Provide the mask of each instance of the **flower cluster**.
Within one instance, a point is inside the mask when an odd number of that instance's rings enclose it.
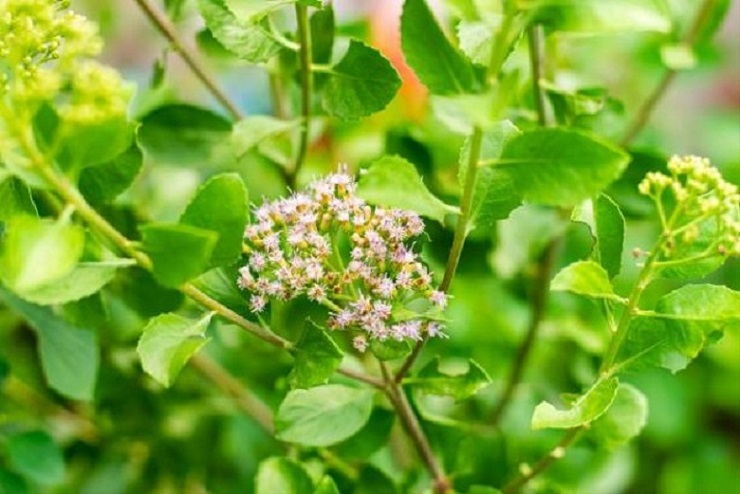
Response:
[[[101,52],[102,44],[95,25],[83,17],[68,10],[69,0],[0,0],[0,58],[3,62],[0,66],[0,102],[29,117],[39,103],[53,100],[62,95],[60,114],[63,120],[88,123],[95,123],[125,114],[126,107],[132,93],[116,72],[90,59]]]
[[[657,172],[648,173],[645,179],[639,185],[639,192],[654,199],[658,208],[664,230],[664,234],[668,236],[664,254],[670,258],[677,241],[685,245],[691,245],[703,234],[709,233],[713,239],[711,246],[713,252],[706,253],[734,256],[740,256],[740,196],[737,186],[726,181],[718,170],[711,165],[708,159],[694,156],[679,157],[674,155],[668,162],[669,175]],[[664,193],[671,197],[668,201]]]
[[[262,312],[270,298],[287,300],[303,295],[330,308],[329,328],[354,332],[354,347],[363,352],[371,340],[419,340],[427,336],[441,335],[441,325],[434,320],[447,304],[447,295],[432,288],[432,276],[407,243],[424,231],[424,225],[418,215],[408,211],[371,206],[355,195],[356,183],[350,175],[341,170],[309,185],[306,193],[296,193],[290,198],[264,204],[255,211],[256,222],[247,226],[245,233],[248,262],[240,271],[239,286],[251,292],[250,305],[253,312]]]

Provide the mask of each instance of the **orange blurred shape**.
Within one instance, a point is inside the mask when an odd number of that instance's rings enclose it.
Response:
[[[372,44],[387,56],[402,78],[402,85],[399,91],[399,98],[402,110],[408,118],[418,121],[422,119],[426,112],[427,90],[421,83],[412,70],[407,64],[403,55],[401,47],[400,26],[400,18],[403,0],[385,0],[376,4],[370,15],[370,34]]]

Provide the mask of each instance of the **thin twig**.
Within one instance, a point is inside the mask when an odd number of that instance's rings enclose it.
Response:
[[[171,44],[175,51],[179,53],[182,58],[195,75],[204,85],[213,96],[229,113],[236,120],[241,120],[245,116],[241,109],[229,98],[225,92],[211,76],[195,52],[185,44],[168,18],[163,14],[148,0],[134,0],[138,5],[147,17],[157,29]]]
[[[350,368],[342,367],[336,370],[338,373],[355,380],[363,382],[379,389],[383,389],[386,387],[386,383],[382,380],[371,375],[356,371]]]
[[[237,379],[219,364],[202,353],[199,353],[190,358],[189,362],[198,370],[219,388],[233,399],[236,405],[257,422],[267,433],[274,434],[274,419],[272,410],[255,394],[248,389]]]
[[[676,69],[667,68],[656,86],[637,111],[633,120],[628,127],[621,141],[621,145],[625,147],[629,146],[636,137],[643,129],[648,122],[655,108],[666,92],[668,88],[674,80],[677,73]],[[704,25],[709,18],[712,11],[715,6],[716,0],[705,0],[700,7],[689,29],[683,39],[683,42],[687,45],[692,46],[696,43]]]
[[[448,292],[455,275],[469,230],[476,177],[481,155],[483,135],[483,129],[476,125],[473,129],[470,139],[470,147],[467,163],[459,164],[465,167],[465,179],[461,198],[460,211],[442,281],[438,290]],[[486,74],[486,79],[491,80],[497,76],[505,60],[508,49],[507,38],[513,22],[513,12],[507,12],[503,22],[496,34]],[[420,354],[426,341],[422,339],[416,345],[397,372],[394,381],[399,384],[409,371]]]
[[[565,456],[566,449],[575,441],[582,429],[581,427],[576,427],[568,430],[558,444],[537,462],[534,467],[528,468],[519,476],[504,486],[501,490],[503,494],[513,494],[519,491],[525,484],[548,468],[554,463]]]
[[[386,394],[397,413],[402,424],[434,481],[433,491],[437,494],[446,494],[450,492],[451,488],[450,482],[441,465],[435,456],[427,437],[422,428],[413,410],[403,389],[394,379],[383,362],[380,362],[381,368],[386,384]]]
[[[297,2],[295,6],[297,25],[297,34],[300,45],[299,59],[300,63],[301,107],[302,125],[299,138],[299,145],[294,167],[288,178],[290,187],[295,188],[296,180],[307,154],[310,134],[312,111],[311,105],[312,101],[313,85],[312,60],[312,50],[310,24],[308,17],[307,7]]]

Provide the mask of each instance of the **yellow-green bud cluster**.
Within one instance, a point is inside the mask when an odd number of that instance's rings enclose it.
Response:
[[[82,16],[68,10],[69,0],[0,0],[0,101],[17,117],[21,115],[28,118],[40,103],[62,97],[65,102],[61,118],[79,122],[100,121],[125,114],[126,105],[131,93],[116,72],[90,59],[101,52],[102,40],[98,35],[96,26]]]
[[[690,245],[700,236],[702,228],[710,225],[717,255],[740,256],[740,194],[737,186],[726,181],[718,170],[710,164],[708,159],[695,156],[674,157],[669,160],[667,167],[670,175],[657,172],[648,173],[639,186],[639,192],[654,199],[663,213],[664,233],[668,238],[665,255],[669,257],[675,243],[680,242]]]

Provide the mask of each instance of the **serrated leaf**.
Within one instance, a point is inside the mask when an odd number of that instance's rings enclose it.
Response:
[[[143,161],[143,154],[136,145],[132,145],[129,149],[109,161],[84,169],[81,173],[79,181],[80,191],[87,201],[94,205],[110,202],[129,187],[137,176],[141,169]]]
[[[39,351],[43,373],[49,385],[63,395],[72,399],[89,401],[93,397],[99,362],[97,339],[95,333],[72,326],[55,314],[48,308],[32,304],[17,298],[9,292],[0,287],[0,298],[6,305],[26,319],[37,334]]]
[[[6,225],[6,234],[1,244],[0,263],[0,277],[9,288],[18,293],[27,292],[61,279],[69,274],[75,267],[83,252],[85,237],[83,228],[61,219],[57,221],[22,215],[12,218]]]
[[[262,2],[264,7],[257,11],[250,11],[247,16],[242,11],[238,17],[227,7],[223,0],[197,0],[197,9],[203,17],[208,28],[216,39],[227,49],[244,60],[255,63],[267,61],[282,50],[282,45],[275,40],[263,18],[274,8],[279,7],[286,2]]]
[[[611,278],[617,275],[621,270],[623,245],[624,246],[625,219],[618,205],[609,197],[604,194],[600,194],[594,204],[594,219],[597,241],[597,247],[599,254],[599,261]]]
[[[588,297],[612,300],[619,303],[625,303],[624,299],[616,294],[609,279],[608,273],[598,263],[591,261],[578,261],[562,269],[553,279],[551,283],[551,290],[558,291],[567,291]]]
[[[134,265],[136,261],[124,259],[96,262],[81,262],[68,274],[62,278],[27,291],[17,293],[23,298],[31,302],[41,305],[47,305],[64,304],[82,299],[99,291],[113,279],[118,269]]]
[[[396,94],[401,85],[401,81],[396,71],[387,59],[377,50],[357,40],[352,39],[348,50],[340,61],[330,69],[328,78],[322,92],[322,104],[327,113],[336,117],[349,120],[361,118],[381,110],[387,106]]]
[[[314,494],[313,484],[311,478],[302,465],[288,458],[278,457],[273,457],[265,460],[260,463],[255,480],[255,494],[275,494],[279,493],[294,494]]]
[[[477,64],[485,66],[489,63],[491,56],[492,40],[497,28],[489,22],[478,20],[471,20],[469,21],[461,21],[457,26],[457,32],[460,43],[460,50],[472,61]]]
[[[211,255],[209,266],[214,267],[232,264],[238,259],[241,253],[244,228],[248,219],[248,206],[247,191],[239,175],[232,173],[215,175],[200,187],[180,218],[180,224],[193,226],[218,233],[218,238]]]
[[[473,360],[469,360],[467,370],[463,373],[457,373],[451,374],[440,370],[440,360],[438,356],[421,370],[417,376],[404,379],[403,384],[412,386],[420,392],[427,394],[450,396],[457,401],[462,401],[474,395],[491,383],[491,379],[483,368]]]
[[[179,167],[190,167],[198,169],[228,165],[234,158],[230,140],[232,127],[231,123],[223,117],[205,109],[185,104],[174,104],[157,108],[142,117],[142,122],[137,135],[137,140],[146,157],[159,165]]]
[[[11,436],[7,441],[7,453],[9,462],[13,469],[34,482],[46,486],[58,484],[64,480],[65,472],[64,458],[61,449],[45,431],[30,431]]]
[[[213,252],[218,240],[218,233],[187,225],[177,225],[154,223],[140,227],[142,234],[142,247],[152,260],[154,277],[158,282],[167,287],[176,288],[207,270]]]
[[[613,377],[608,379],[599,381],[585,393],[577,398],[569,408],[561,410],[548,402],[544,401],[537,405],[533,414],[531,426],[534,430],[549,428],[567,429],[588,424],[603,415],[612,404],[616,396],[619,382]]]
[[[370,203],[410,210],[444,223],[444,219],[447,214],[459,214],[459,209],[444,203],[430,192],[423,183],[421,178],[413,164],[398,156],[385,156],[372,163],[365,173],[361,175],[358,185],[358,195]]]
[[[406,0],[403,7],[401,18],[401,33],[402,49],[406,60],[424,85],[434,94],[446,95],[471,93],[475,91],[479,85],[472,65],[449,41],[435,19],[425,0]]]
[[[574,205],[599,193],[622,173],[630,160],[629,156],[620,149],[600,138],[576,131],[563,129],[539,129],[526,132],[509,140],[505,146],[499,163],[512,177],[516,187],[525,199],[535,203],[566,207]]]
[[[338,346],[323,329],[309,321],[305,326],[302,334],[291,351],[295,360],[293,368],[288,376],[288,380],[291,388],[308,388],[325,383],[332,375],[341,362],[343,354]]]
[[[209,313],[200,319],[196,320],[188,318],[172,313],[167,313],[151,319],[144,329],[137,346],[137,352],[141,360],[143,369],[161,384],[166,387],[171,386],[179,373],[189,359],[201,349],[209,340],[204,336],[213,314]]]
[[[235,124],[232,131],[231,140],[236,156],[239,158],[263,142],[271,138],[285,133],[294,129],[300,124],[300,120],[282,120],[266,115],[256,115],[246,117]]]
[[[646,397],[636,388],[630,384],[620,383],[614,401],[607,412],[593,422],[589,433],[598,443],[611,450],[616,449],[640,434],[648,419],[648,402]]]
[[[305,446],[320,447],[329,446],[347,439],[356,433],[368,422],[372,409],[373,391],[332,384],[310,388],[306,390],[296,390],[290,391],[279,407],[275,422],[276,428],[276,436],[279,440]]]
[[[740,293],[723,286],[711,285],[687,285],[664,296],[659,300],[652,315],[635,318],[629,329],[628,340],[622,353],[622,360],[633,366],[644,364],[660,365],[674,372],[684,369],[700,352],[707,344],[718,339],[725,330],[740,330]]]
[[[476,227],[488,229],[494,227],[496,221],[506,218],[515,209],[521,204],[521,197],[515,189],[513,181],[509,174],[494,165],[508,141],[521,133],[509,120],[499,122],[483,135],[481,144],[480,163],[477,172],[470,217],[471,229]],[[463,190],[469,158],[471,139],[467,138],[460,153],[458,180],[461,190]]]

